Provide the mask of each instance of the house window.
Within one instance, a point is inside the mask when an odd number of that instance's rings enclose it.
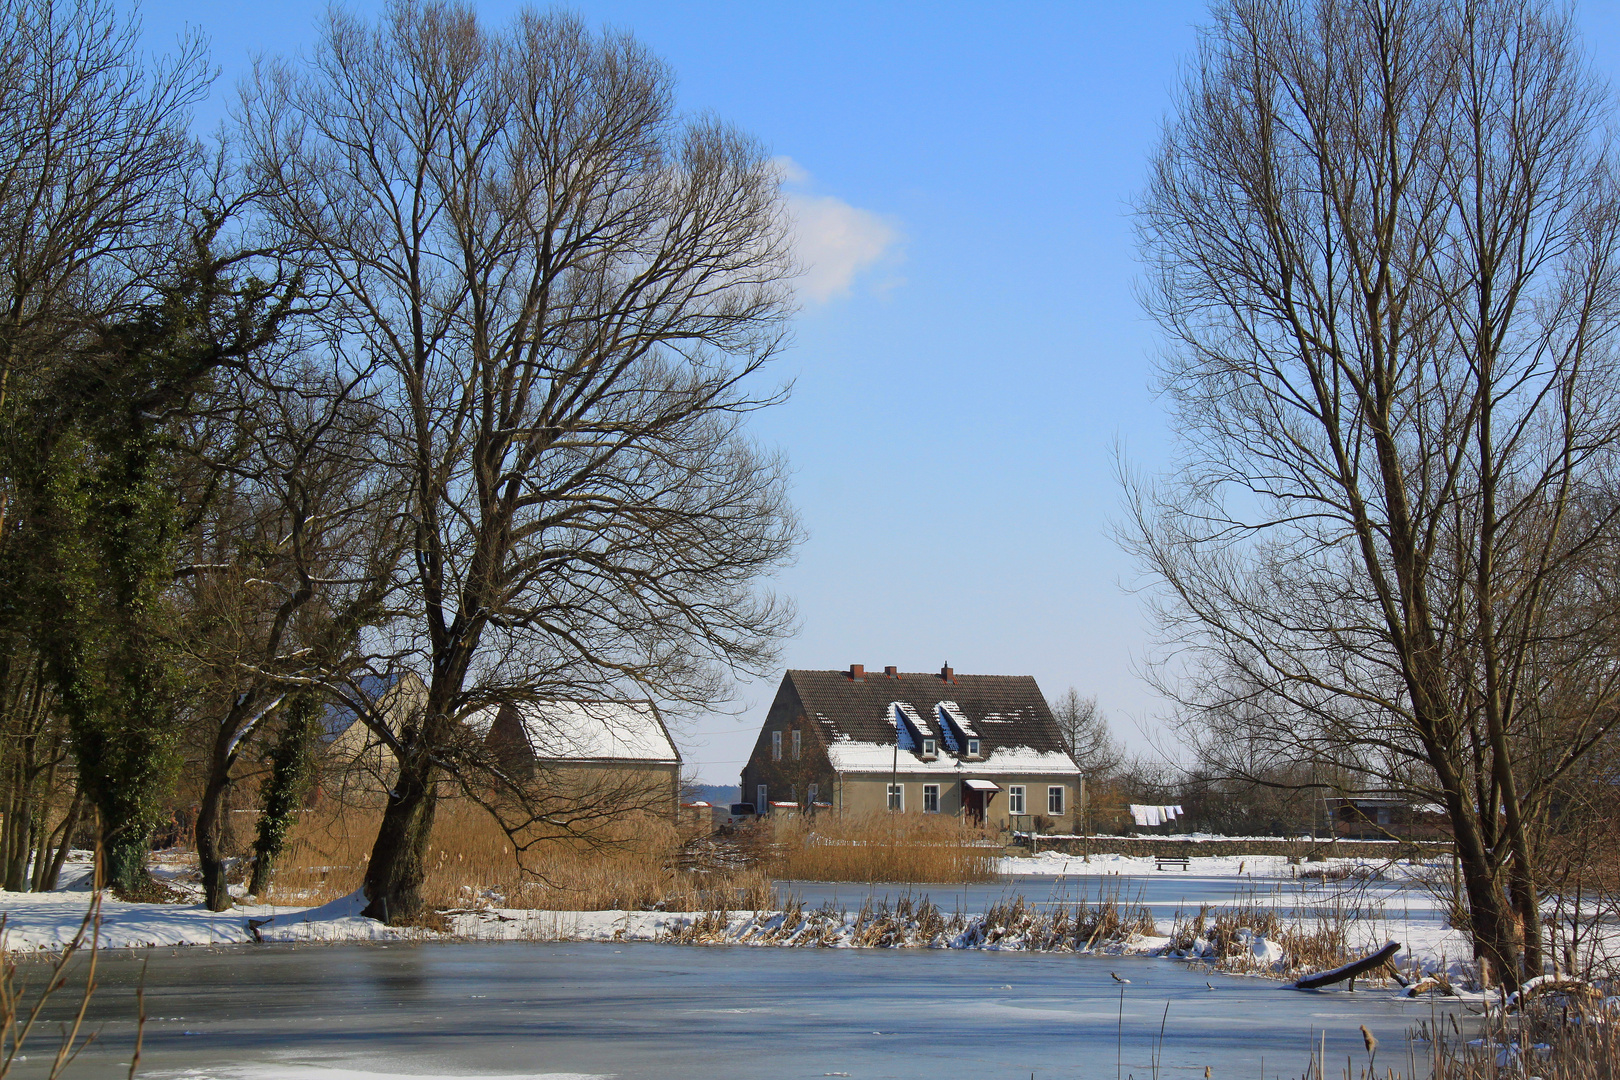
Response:
[[[904,811],[904,784],[888,784],[887,789],[887,808],[891,811]]]
[[[776,761],[780,761],[782,756],[782,735],[780,731],[773,731],[771,734],[772,748],[772,760]]]
[[[940,813],[940,784],[924,784],[923,789],[923,812],[935,814]]]
[[[1012,815],[1026,815],[1025,785],[1008,785],[1008,812]]]
[[[767,785],[761,784],[756,787],[756,813],[763,815],[769,812],[769,806],[767,794]]]
[[[923,744],[923,754],[926,756],[932,756],[936,754],[936,741],[931,738],[926,738],[922,740]]]
[[[1048,786],[1048,816],[1060,816],[1064,815],[1065,790],[1064,786]]]
[[[792,755],[794,760],[799,760],[801,755],[801,731],[795,728],[792,732]]]
[[[819,785],[814,783],[808,784],[808,803],[812,808],[817,801],[818,797]]]
[[[974,757],[979,756],[980,750],[980,743],[978,739],[967,739],[967,755]]]

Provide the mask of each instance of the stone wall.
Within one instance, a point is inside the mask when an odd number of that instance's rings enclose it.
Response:
[[[1114,854],[1138,857],[1191,857],[1277,855],[1305,859],[1337,858],[1388,859],[1435,856],[1452,851],[1450,842],[1408,842],[1388,840],[1318,840],[1287,838],[1234,838],[1194,839],[1183,837],[1119,837],[1115,836],[1065,837],[1037,836],[1033,844],[1036,852],[1055,851],[1072,855]],[[1027,851],[1028,840],[1020,835],[1016,843]]]

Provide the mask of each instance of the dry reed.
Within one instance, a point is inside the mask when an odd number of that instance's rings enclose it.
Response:
[[[422,893],[427,906],[440,910],[493,907],[551,910],[704,910],[720,907],[769,907],[772,900],[770,880],[764,870],[718,856],[694,858],[684,852],[679,835],[668,822],[644,816],[629,817],[613,831],[579,839],[550,840],[516,853],[509,838],[480,807],[463,800],[449,800],[440,805],[426,861],[428,872]],[[361,885],[379,822],[379,811],[336,806],[306,814],[295,828],[274,875],[268,900],[279,903],[318,904],[349,894]]]
[[[767,827],[772,829],[770,861],[778,878],[792,880],[880,883],[956,883],[993,881],[996,876],[995,862],[1001,851],[980,829],[967,827],[953,817],[908,815],[828,815],[808,819],[792,818]]]
[[[1434,1080],[1495,1080],[1532,1075],[1548,1080],[1613,1080],[1620,1075],[1620,999],[1547,993],[1519,1012],[1491,1010],[1481,1031],[1464,1030],[1456,1024],[1435,1023],[1433,1032],[1425,1025],[1420,1037],[1430,1041],[1428,1054]]]
[[[1297,911],[1291,919],[1279,914],[1275,899],[1252,894],[1234,903],[1217,908],[1205,905],[1189,917],[1178,913],[1172,928],[1167,953],[1174,957],[1206,961],[1219,971],[1293,978],[1341,966],[1357,957],[1350,944],[1352,926],[1361,920],[1375,919],[1380,912],[1351,896],[1338,895],[1306,911]],[[1255,950],[1257,937],[1281,947],[1282,959],[1273,961]],[[1366,980],[1379,983],[1385,976],[1381,973],[1369,973]]]
[[[683,944],[743,944],[807,947],[1000,949],[1051,952],[1082,952],[1118,946],[1136,935],[1155,935],[1156,925],[1146,907],[1120,903],[1116,896],[1104,895],[1093,903],[1033,905],[1018,896],[998,903],[984,914],[944,913],[928,898],[899,897],[894,903],[869,897],[855,912],[829,904],[806,912],[801,901],[791,898],[776,912],[733,913],[725,910],[706,912],[670,928],[662,940]]]

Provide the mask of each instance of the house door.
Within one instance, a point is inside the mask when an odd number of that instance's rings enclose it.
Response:
[[[967,788],[963,793],[963,800],[964,814],[968,823],[982,826],[984,822],[987,798],[987,793]]]

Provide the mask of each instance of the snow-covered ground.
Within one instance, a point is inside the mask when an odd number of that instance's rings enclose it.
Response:
[[[1410,881],[1435,869],[1431,864],[1412,864],[1400,861],[1357,858],[1329,859],[1321,862],[1293,863],[1284,855],[1196,856],[1190,859],[1189,874],[1204,877],[1245,877],[1260,880],[1297,880],[1301,874],[1328,871],[1372,869],[1386,877]],[[1050,851],[1029,857],[1006,857],[998,861],[998,872],[1009,875],[1033,875],[1068,876],[1114,874],[1151,877],[1180,871],[1157,871],[1155,857],[1111,854],[1070,855]]]

